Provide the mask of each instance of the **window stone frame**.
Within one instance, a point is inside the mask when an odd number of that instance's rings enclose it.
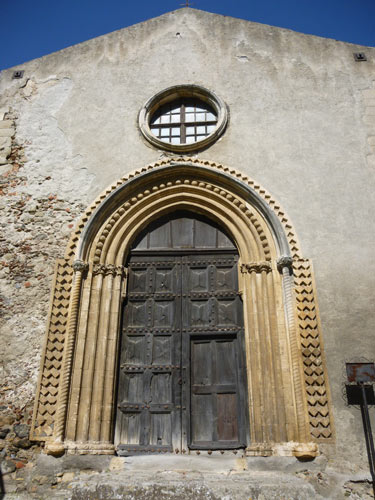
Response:
[[[138,120],[139,128],[145,139],[155,147],[160,149],[177,153],[188,153],[201,150],[213,144],[223,134],[228,123],[229,115],[227,106],[224,101],[213,92],[203,87],[196,85],[175,85],[167,88],[157,93],[148,100],[139,112]],[[217,115],[217,123],[213,132],[203,139],[191,144],[173,144],[162,141],[153,134],[150,127],[151,118],[160,107],[177,99],[184,98],[194,98],[202,101],[211,106]]]

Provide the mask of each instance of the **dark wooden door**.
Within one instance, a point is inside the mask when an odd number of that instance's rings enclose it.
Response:
[[[222,449],[244,447],[246,440],[246,399],[243,363],[243,329],[242,304],[238,293],[237,272],[237,252],[227,236],[212,223],[183,213],[148,228],[134,247],[128,263],[129,271],[127,300],[124,307],[118,390],[118,406],[115,441],[120,455],[149,452],[159,453],[191,449]]]
[[[120,364],[116,431],[119,453],[140,452],[170,451],[181,446],[181,287],[180,258],[171,256],[159,257],[134,256],[129,263],[129,285],[123,323],[123,332]]]
[[[246,440],[245,411],[244,372],[241,353],[243,330],[242,302],[238,293],[237,272],[237,255],[212,254],[203,256],[191,255],[184,257],[182,269],[183,276],[182,311],[183,337],[183,374],[188,373],[187,394],[182,396],[188,403],[187,419],[188,437],[188,447],[194,449],[218,449],[239,448],[245,446]]]

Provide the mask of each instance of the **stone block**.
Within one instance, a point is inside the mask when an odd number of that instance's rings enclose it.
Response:
[[[32,443],[26,438],[16,438],[13,443],[17,448],[28,449],[32,446]]]
[[[5,114],[9,112],[9,108],[0,108],[0,120],[3,120],[5,116]]]
[[[14,431],[19,438],[26,438],[29,436],[30,426],[26,424],[17,424],[13,426]]]
[[[367,126],[374,127],[375,130],[375,115],[365,115],[364,114],[363,121]]]
[[[372,89],[364,89],[362,92],[363,97],[367,99],[375,99],[375,88],[370,88]]]
[[[110,463],[109,466],[109,470],[111,471],[118,470],[122,470],[124,467],[124,459],[121,457],[115,457],[113,458],[112,458]]]
[[[0,129],[9,128],[13,128],[14,126],[14,121],[10,120],[0,120]]]
[[[11,142],[12,142],[10,137],[0,137],[0,149],[6,147],[11,147]]]
[[[365,110],[365,114],[368,115],[375,115],[375,106],[367,106]]]
[[[6,474],[14,472],[16,470],[16,466],[14,462],[10,460],[3,460],[1,463],[1,470],[2,474]]]
[[[0,431],[0,439],[5,439],[10,430],[9,428],[1,428]]]
[[[368,155],[367,158],[368,166],[373,169],[375,170],[375,154],[371,154],[373,155]]]
[[[15,132],[14,128],[3,128],[5,129],[0,129],[0,137],[11,137],[13,136]]]
[[[15,420],[15,417],[12,415],[2,415],[4,416],[0,416],[0,426],[4,426],[13,424]]]
[[[9,156],[11,152],[11,148],[7,147],[8,148],[0,148],[0,156],[3,158],[8,158],[8,156]]]
[[[7,165],[8,163],[7,156],[4,156],[0,155],[0,165]]]
[[[70,482],[74,479],[75,475],[75,473],[73,472],[65,472],[62,477],[61,480],[63,482]]]

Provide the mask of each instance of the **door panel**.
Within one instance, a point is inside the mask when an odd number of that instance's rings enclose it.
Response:
[[[115,441],[118,445],[118,454],[171,451],[181,447],[181,387],[179,383],[181,376],[181,282],[180,257],[133,257],[129,264],[129,287],[124,313],[121,354],[119,375],[118,406]]]
[[[246,441],[244,434],[245,420],[245,396],[240,344],[243,334],[242,304],[238,293],[237,272],[237,254],[224,253],[175,255],[159,253],[159,255],[134,254],[130,259],[127,300],[124,309],[119,375],[118,404],[115,441],[119,455],[193,449],[231,449],[243,447]],[[176,246],[184,244],[183,225],[171,224],[167,233]],[[151,239],[160,246],[164,241],[159,230]],[[210,246],[219,235],[215,228],[210,237]],[[203,236],[197,231],[194,237],[197,241]]]
[[[213,449],[238,448],[244,445],[240,438],[239,426],[240,422],[240,407],[239,374],[237,362],[237,340],[235,335],[227,338],[210,338],[202,339],[196,338],[191,340],[191,427],[190,448]]]

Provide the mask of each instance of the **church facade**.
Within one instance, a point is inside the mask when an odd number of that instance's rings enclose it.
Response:
[[[240,456],[249,461],[264,457],[303,460],[305,468],[323,456],[334,468],[355,474],[366,470],[367,457],[359,409],[347,405],[344,391],[346,362],[374,361],[373,314],[375,282],[373,196],[375,157],[375,50],[185,8],[1,72],[0,153],[2,180],[2,245],[4,385],[3,422],[21,421],[30,424],[30,442],[38,442],[49,455],[150,456]]]

